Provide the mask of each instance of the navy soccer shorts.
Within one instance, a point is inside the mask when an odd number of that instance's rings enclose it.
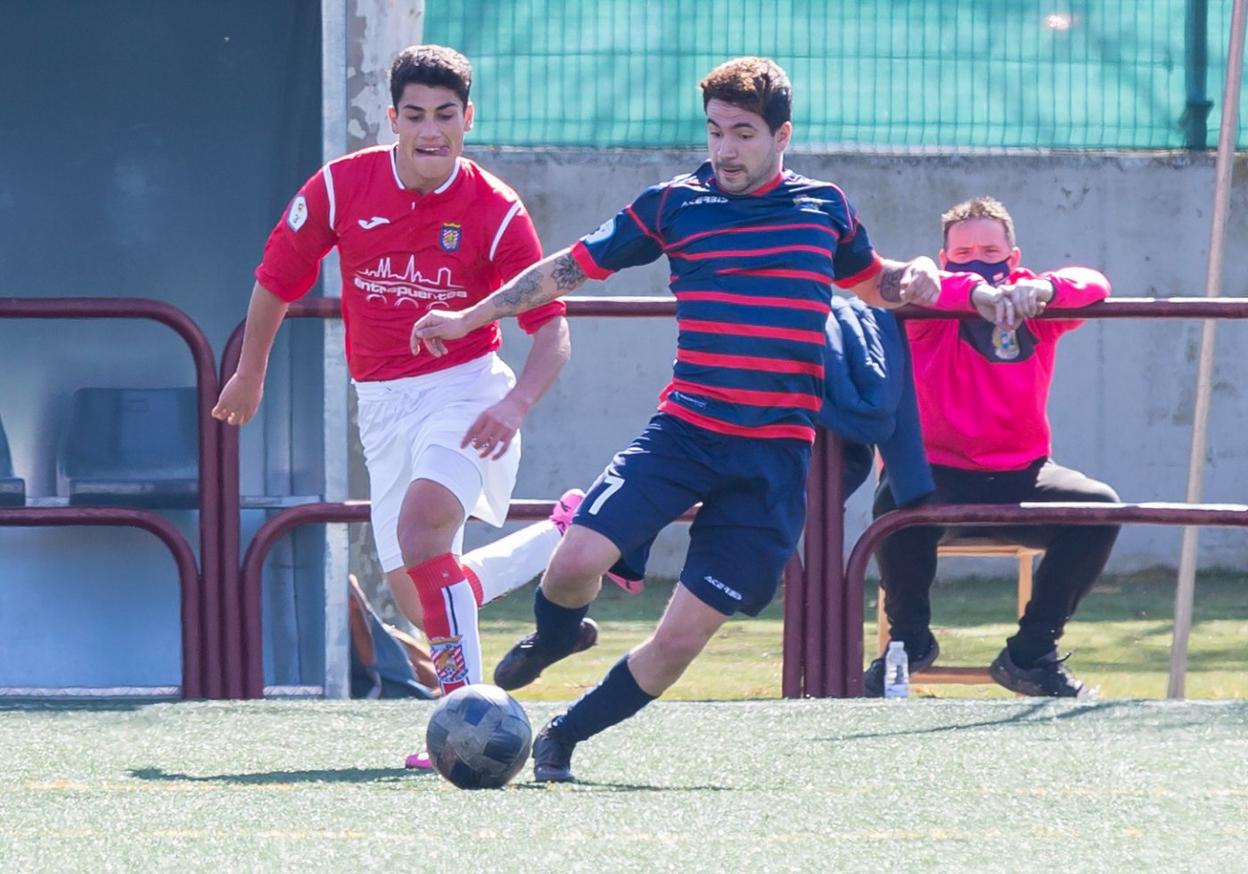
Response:
[[[700,500],[703,505],[690,529],[690,546],[680,580],[699,599],[728,616],[740,611],[755,616],[773,599],[784,568],[793,553],[804,524],[810,446],[797,440],[750,438],[713,433],[660,412],[628,447],[616,455],[581,503],[572,523],[600,532],[620,549],[622,559],[612,570],[629,579],[642,578],[651,546],[658,532]]]

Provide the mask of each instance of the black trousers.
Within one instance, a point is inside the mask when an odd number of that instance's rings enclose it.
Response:
[[[1024,666],[1053,649],[1081,599],[1087,594],[1106,564],[1120,527],[1050,525],[963,529],[969,535],[1047,550],[1034,577],[1032,597],[1019,624],[1019,632],[1008,640],[1012,660]],[[931,502],[946,504],[1044,502],[1118,502],[1118,496],[1111,487],[1047,459],[1040,459],[1019,471],[970,471],[932,465],[936,489]],[[915,527],[902,530],[883,541],[877,553],[892,639],[904,641],[909,652],[916,656],[926,650],[931,621],[930,590],[936,575],[937,547],[947,530],[940,527]],[[884,474],[876,491],[873,512],[876,517],[896,508]]]

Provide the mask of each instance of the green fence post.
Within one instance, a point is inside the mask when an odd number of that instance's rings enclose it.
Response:
[[[1191,150],[1207,150],[1207,119],[1213,104],[1206,96],[1206,85],[1208,62],[1208,33],[1207,24],[1208,0],[1187,0],[1185,28],[1185,73],[1187,100],[1180,122],[1184,135],[1184,148]]]

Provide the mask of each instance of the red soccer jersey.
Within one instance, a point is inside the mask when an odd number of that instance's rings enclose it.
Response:
[[[305,295],[317,278],[321,259],[336,245],[339,251],[342,279],[342,303],[348,368],[355,381],[377,381],[430,373],[470,361],[499,348],[502,334],[497,323],[492,323],[447,344],[447,355],[436,359],[425,350],[413,357],[409,346],[412,324],[431,309],[462,310],[482,299],[541,258],[541,246],[531,220],[515,191],[468,159],[460,158],[448,181],[427,195],[404,187],[398,174],[393,147],[379,146],[356,152],[327,164],[304,184],[270,235],[255,277],[264,288],[288,302]],[[557,300],[519,315],[518,324],[530,334],[566,310]]]

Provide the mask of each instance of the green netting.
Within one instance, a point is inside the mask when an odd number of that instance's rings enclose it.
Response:
[[[716,63],[741,54],[767,55],[786,67],[795,84],[797,141],[806,150],[844,145],[895,148],[1167,149],[1187,146],[1181,119],[1187,102],[1185,20],[1190,0],[769,0],[427,0],[424,40],[457,47],[475,63],[476,144],[654,148],[698,146],[705,141],[697,81]],[[1215,145],[1231,3],[1227,0],[1208,0],[1208,94],[1215,104],[1209,119],[1209,145]]]

